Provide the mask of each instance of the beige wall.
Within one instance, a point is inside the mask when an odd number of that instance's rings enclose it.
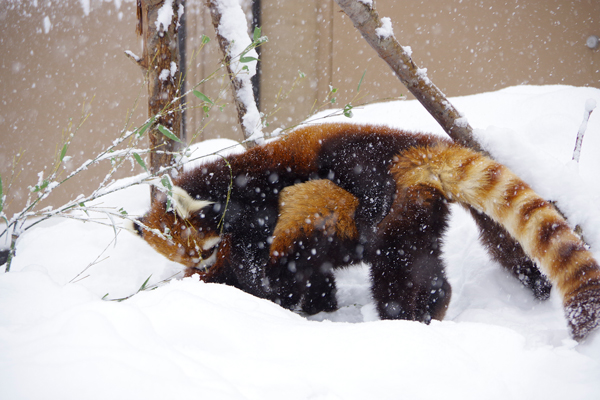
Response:
[[[27,186],[37,183],[37,173],[45,168],[47,177],[52,166],[54,157],[68,131],[70,119],[76,124],[84,113],[91,112],[91,115],[74,139],[68,154],[74,156],[67,168],[81,164],[113,140],[125,125],[128,112],[133,108],[137,95],[145,93],[141,71],[122,54],[127,49],[137,52],[139,47],[134,33],[135,13],[132,2],[124,3],[118,9],[114,4],[92,1],[90,14],[86,16],[78,1],[53,2],[51,6],[40,0],[37,7],[31,2],[14,3],[5,1],[0,2],[0,19],[3,35],[0,45],[1,62],[0,67],[1,100],[0,121],[0,171],[6,192],[12,173],[14,157],[20,160],[15,169],[16,178],[7,198],[9,212],[23,208],[28,193]],[[91,191],[99,171],[94,169],[81,178],[68,183],[65,187],[67,193],[48,198],[49,204],[59,205],[72,196]],[[144,99],[140,99],[141,105],[135,113],[134,121],[139,124],[146,112]],[[52,25],[44,29],[45,16]]]
[[[558,84],[598,86],[600,82],[600,51],[587,48],[584,41],[592,34],[600,36],[600,0],[569,1],[561,0],[508,0],[500,3],[494,0],[442,0],[414,1],[377,0],[375,5],[381,17],[392,17],[394,34],[401,44],[412,48],[415,64],[428,69],[428,75],[447,96],[460,96],[522,84]],[[290,119],[306,115],[315,99],[322,101],[327,93],[327,81],[339,88],[338,103],[342,106],[353,98],[363,72],[367,70],[361,90],[362,102],[409,94],[386,65],[362,39],[346,16],[340,12],[332,0],[303,2],[303,6],[287,1],[263,0],[263,29],[271,40],[263,51],[264,68],[269,70],[269,78],[280,81],[282,86],[290,85],[298,68],[307,73],[307,78],[297,91],[302,101],[292,100],[293,113],[283,109],[276,124],[288,124]],[[273,104],[279,85],[269,82],[263,92],[263,103],[267,108]],[[323,56],[323,48],[331,48],[331,57]]]
[[[145,97],[141,70],[123,55],[123,50],[138,52],[139,46],[134,32],[135,20],[134,1],[91,1],[91,9],[86,16],[79,0],[47,3],[43,1],[18,3],[0,0],[0,22],[4,30],[0,44],[0,172],[5,188],[10,180],[14,155],[23,154],[15,171],[18,175],[11,190],[9,212],[22,208],[27,186],[36,183],[39,170],[51,167],[53,157],[71,117],[75,122],[81,117],[83,105],[92,114],[78,134],[69,152],[74,157],[70,167],[80,164],[115,138],[126,123],[128,115],[138,97],[140,104],[132,118],[132,124],[140,124],[146,116]],[[493,0],[441,0],[415,1],[377,0],[375,4],[381,16],[392,17],[395,35],[401,43],[412,47],[415,63],[428,69],[428,76],[449,96],[465,95],[520,84],[558,84],[600,86],[600,51],[587,49],[584,42],[589,35],[600,35],[600,2],[596,0],[567,1],[561,0],[508,0],[499,5]],[[338,105],[343,105],[354,97],[357,84],[366,68],[360,102],[398,96],[407,92],[366,44],[332,0],[263,0],[263,32],[270,40],[263,48],[261,100],[263,113],[279,110],[269,117],[270,129],[294,124],[300,121],[326,98],[329,84],[339,88]],[[193,60],[191,55],[203,33],[214,38],[210,17],[199,0],[187,0],[189,83],[196,83],[217,69],[220,56],[214,40]],[[241,139],[233,107],[227,104],[222,111],[215,110],[208,119],[198,107],[188,110],[188,138],[196,135],[199,140],[218,136]],[[98,173],[93,172],[73,182],[52,202],[57,205],[80,193],[89,193],[94,187]],[[214,79],[198,86],[198,90],[225,103],[230,96],[226,78],[221,73]],[[285,100],[299,72],[306,74]],[[44,17],[48,17],[51,27],[45,33]]]

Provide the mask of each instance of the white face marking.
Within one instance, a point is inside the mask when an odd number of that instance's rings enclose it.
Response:
[[[127,230],[137,235],[138,233],[135,227],[135,223],[134,222],[130,220],[126,220],[123,224],[123,229]]]
[[[205,259],[193,258],[192,261],[197,262],[198,262],[196,266],[193,268],[197,269],[207,271],[210,267],[216,263],[217,257],[217,250],[219,249],[215,249],[211,255],[211,256]]]
[[[202,249],[204,250],[208,250],[214,247],[219,243],[220,243],[221,239],[219,236],[218,236],[207,239],[202,245]]]

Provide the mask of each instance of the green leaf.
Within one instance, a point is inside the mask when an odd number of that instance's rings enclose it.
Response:
[[[106,293],[102,298],[102,300],[105,300],[109,295],[109,293]]]
[[[167,175],[163,175],[161,178],[161,182],[164,187],[168,190],[167,197],[167,202],[166,207],[168,211],[171,207],[172,189],[171,181]]]
[[[352,110],[353,106],[351,104],[347,104],[344,108],[343,112],[344,116],[349,117],[347,118],[351,118],[353,117],[353,113]]]
[[[165,175],[164,174],[161,178],[161,182],[164,187],[170,191],[168,192],[172,191],[172,187],[170,179]]]
[[[197,90],[193,90],[193,94],[198,98],[201,100],[214,105],[214,103],[210,98],[199,91]]]
[[[256,43],[257,43],[261,36],[261,28],[257,26],[258,27],[255,27],[253,34],[253,42]]]
[[[204,35],[203,34],[201,40],[202,44],[206,44],[211,40],[208,36]]]
[[[138,154],[134,152],[133,155],[134,158],[141,167],[147,172],[148,170],[142,158]]]
[[[180,143],[184,143],[182,141],[167,128],[162,125],[163,124],[158,124],[158,129],[162,134],[170,139]]]
[[[141,291],[147,290],[146,289],[147,286],[146,286],[152,275],[150,275],[144,282],[138,291],[138,292]]]
[[[32,191],[35,193],[40,191],[44,189],[49,185],[49,181],[48,180],[44,180],[41,185],[42,186],[37,185],[34,187]]]
[[[65,143],[62,149],[60,155],[60,159],[58,160],[62,161],[64,158],[66,154],[68,147],[68,143]]]
[[[253,61],[258,61],[258,59],[253,57],[240,57],[240,62],[243,63],[247,63]]]
[[[366,68],[359,82],[357,89],[357,94],[360,90],[360,88],[366,73]]]
[[[138,133],[138,136],[141,137],[150,126],[154,123],[155,119],[155,117],[152,117],[147,123],[143,125]]]
[[[334,97],[332,97],[330,101],[331,104],[334,104],[336,102],[336,98]]]

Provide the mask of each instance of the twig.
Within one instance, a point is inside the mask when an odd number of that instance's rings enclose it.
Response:
[[[143,291],[150,291],[155,289],[161,286],[161,285],[169,282],[182,272],[180,271],[161,281],[151,286],[147,286],[147,284],[150,279],[152,275],[151,275],[146,279],[138,290],[134,293],[125,297],[121,298],[111,299],[107,299],[108,293],[101,300],[121,302],[130,298]]]
[[[580,155],[581,151],[582,143],[589,119],[596,106],[596,101],[591,98],[586,101],[584,115],[583,120],[579,128],[575,146],[572,159],[578,163],[579,163]]]

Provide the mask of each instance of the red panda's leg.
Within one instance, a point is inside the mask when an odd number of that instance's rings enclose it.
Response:
[[[356,259],[348,254],[353,254],[358,236],[354,220],[354,213],[359,201],[349,193],[328,180],[314,180],[285,188],[280,194],[279,205],[279,215],[270,249],[270,263],[266,272],[270,286],[274,290],[277,302],[286,307],[291,308],[301,302],[301,310],[311,315],[321,311],[332,311],[337,309],[335,282],[332,272],[333,268],[348,264]]]
[[[368,249],[367,260],[371,265],[372,291],[380,317],[384,319],[400,319],[415,320],[427,323],[432,319],[443,319],[450,300],[451,289],[445,275],[443,262],[441,256],[441,241],[443,232],[447,225],[448,207],[446,201],[439,191],[431,187],[419,184],[409,187],[399,187],[391,211],[378,226],[373,246]]]
[[[548,300],[552,286],[547,277],[543,275],[539,269],[533,262],[524,252],[520,244],[502,227],[484,214],[477,211],[470,206],[468,209],[473,217],[480,231],[480,240],[492,258],[513,274],[522,284],[531,290],[536,298],[540,300]]]

